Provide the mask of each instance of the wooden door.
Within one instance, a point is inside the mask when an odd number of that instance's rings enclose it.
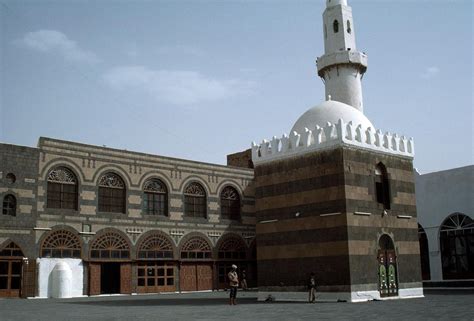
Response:
[[[213,284],[212,279],[212,265],[208,264],[197,264],[196,270],[197,272],[197,289],[198,291],[207,290],[212,290]]]
[[[20,295],[21,282],[22,270],[22,260],[0,260],[0,297],[19,297]]]
[[[123,294],[131,294],[132,292],[131,288],[132,272],[132,268],[131,263],[121,263],[120,268],[120,293]]]
[[[101,267],[100,263],[90,263],[89,266],[89,295],[97,295],[101,294]]]
[[[379,290],[381,297],[395,296],[398,295],[397,267],[396,262],[396,256],[394,250],[379,250],[378,255],[378,268],[379,286]]]
[[[197,289],[196,268],[196,264],[195,264],[189,263],[191,264],[182,264],[180,272],[180,290],[183,291],[196,291]]]

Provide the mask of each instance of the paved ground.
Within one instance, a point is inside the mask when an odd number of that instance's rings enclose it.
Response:
[[[256,302],[256,292],[239,292],[238,306],[227,306],[227,293],[223,292],[205,293],[173,294],[82,298],[57,300],[58,299],[6,299],[0,300],[0,321],[104,321],[121,320],[125,321],[160,320],[244,320],[289,320],[293,321],[302,320],[411,320],[431,320],[474,321],[474,295],[471,291],[455,294],[427,294],[425,298],[420,299],[381,301],[375,301],[364,303],[285,303],[281,302],[267,303]]]

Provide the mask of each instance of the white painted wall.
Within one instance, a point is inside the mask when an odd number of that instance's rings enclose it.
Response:
[[[70,291],[66,291],[62,288],[63,293],[67,292],[69,297],[76,297],[83,296],[83,275],[84,271],[83,267],[83,263],[81,259],[72,259],[50,258],[37,258],[38,270],[38,282],[39,292],[38,296],[42,298],[47,298],[52,297],[59,292],[54,290],[54,285],[52,272],[55,266],[60,262],[67,263],[71,270],[72,274],[70,285]]]
[[[443,280],[442,274],[441,255],[439,245],[439,232],[440,226],[449,215],[457,212],[462,213],[474,219],[474,165],[421,175],[415,172],[416,201],[418,220],[419,224],[424,228],[427,235],[429,251],[431,280],[434,281],[439,281]]]

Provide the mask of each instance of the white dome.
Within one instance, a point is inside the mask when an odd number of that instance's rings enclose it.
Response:
[[[321,127],[326,126],[328,122],[335,124],[341,119],[346,123],[352,121],[353,126],[357,126],[361,123],[364,128],[370,127],[376,129],[364,114],[355,108],[346,104],[336,101],[329,100],[324,102],[317,106],[311,108],[302,115],[296,122],[291,130],[291,132],[295,131],[300,134],[304,133],[306,127],[312,131],[317,125]]]

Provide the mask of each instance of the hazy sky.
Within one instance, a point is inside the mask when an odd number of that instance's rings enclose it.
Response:
[[[250,142],[287,134],[300,114],[324,100],[324,85],[316,75],[315,58],[323,54],[322,14],[326,1],[269,1],[44,1],[0,0],[0,142],[36,146],[38,138],[42,136],[155,154],[223,164],[227,154],[250,148]],[[473,164],[473,8],[471,0],[422,1],[408,0],[376,1],[348,0],[353,9],[357,47],[369,55],[369,67],[363,79],[364,112],[378,129],[415,138],[415,165],[422,173]]]

